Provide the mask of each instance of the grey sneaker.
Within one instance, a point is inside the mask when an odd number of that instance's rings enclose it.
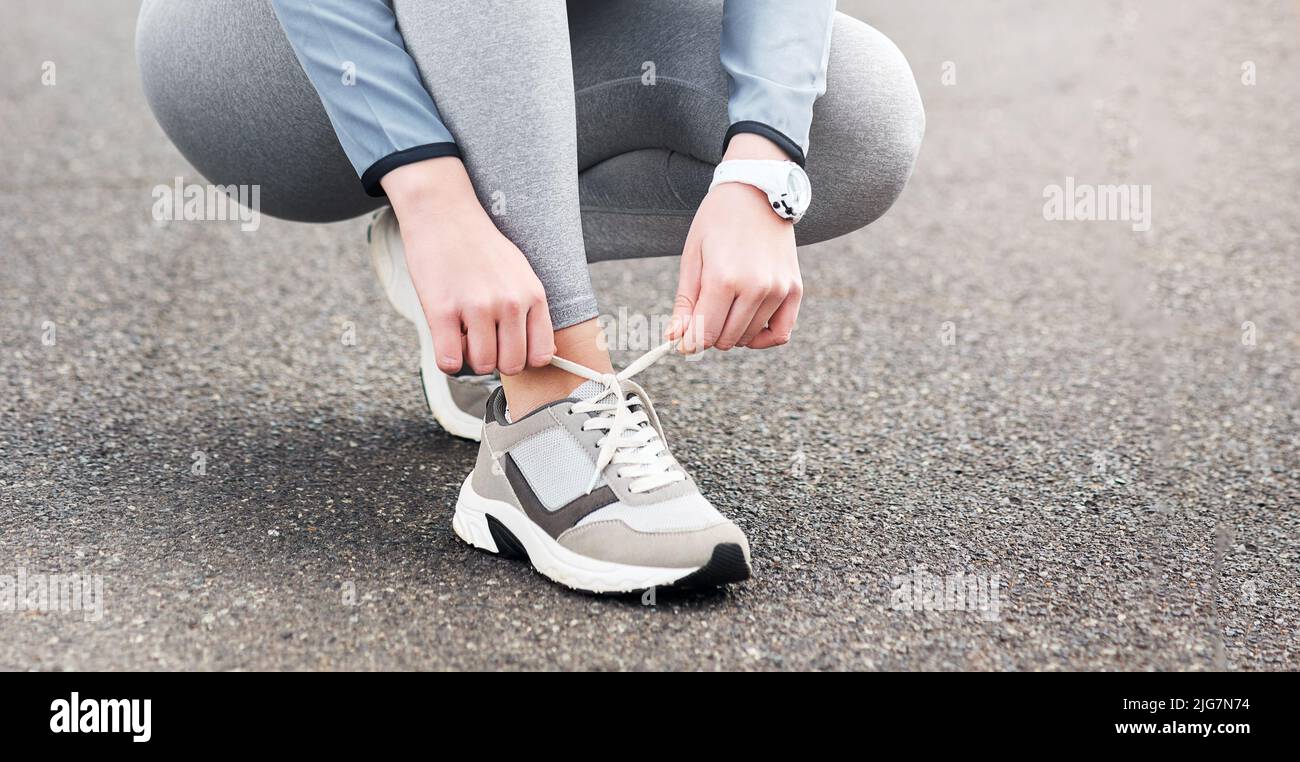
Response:
[[[476,441],[480,439],[486,402],[489,396],[500,384],[498,376],[447,376],[437,367],[431,334],[406,264],[404,250],[396,217],[390,208],[385,208],[374,215],[367,234],[372,264],[389,302],[397,312],[415,326],[420,342],[420,375],[426,403],[439,424],[452,435]]]
[[[751,576],[749,549],[745,535],[710,504],[668,450],[658,418],[646,392],[629,378],[667,353],[673,346],[665,343],[618,374],[602,374],[556,357],[554,364],[588,380],[568,398],[543,407],[514,422],[507,421],[503,390],[495,390],[488,401],[482,442],[475,468],[462,485],[452,525],[458,536],[473,546],[508,557],[525,558],[546,577],[575,589],[594,592],[627,592],[660,586],[703,587],[742,581]]]

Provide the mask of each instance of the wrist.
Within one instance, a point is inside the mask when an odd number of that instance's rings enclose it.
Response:
[[[458,157],[438,157],[401,166],[386,174],[380,182],[399,220],[405,223],[432,216],[462,215],[476,211],[483,213],[464,165]]]
[[[729,205],[734,205],[739,208],[750,208],[762,211],[762,217],[771,219],[782,224],[793,225],[790,220],[783,219],[772,212],[768,195],[762,190],[752,185],[745,183],[723,183],[715,186],[709,191],[709,195],[715,196]]]
[[[728,157],[716,166],[710,190],[730,185],[747,185],[762,193],[769,208],[777,217],[797,223],[807,210],[812,198],[810,183],[806,172],[796,163],[787,159],[742,159]]]

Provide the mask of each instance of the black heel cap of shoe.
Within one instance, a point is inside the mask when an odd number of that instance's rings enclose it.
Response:
[[[489,514],[486,518],[490,533],[501,557],[511,559],[528,559],[527,553],[521,542],[501,523]]]

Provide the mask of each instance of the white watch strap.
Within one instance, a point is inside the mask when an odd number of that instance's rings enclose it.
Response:
[[[797,223],[803,216],[811,200],[811,192],[802,169],[795,162],[774,160],[726,160],[716,166],[710,190],[723,183],[743,183],[757,188],[767,195],[772,210],[780,217]],[[803,180],[801,189],[792,188],[791,181],[795,179],[795,173]]]
[[[785,191],[785,180],[794,162],[775,160],[726,160],[716,166],[710,190],[720,184],[734,182],[752,185],[769,194],[779,194]]]

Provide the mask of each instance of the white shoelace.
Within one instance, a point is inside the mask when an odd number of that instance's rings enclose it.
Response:
[[[614,463],[619,477],[632,477],[629,487],[631,492],[639,493],[686,479],[685,473],[676,467],[666,444],[650,421],[640,398],[633,394],[630,400],[621,383],[655,363],[675,347],[676,342],[670,341],[650,350],[618,373],[601,373],[560,357],[552,357],[551,364],[570,373],[604,385],[604,390],[593,398],[575,403],[571,409],[576,413],[599,412],[583,424],[583,430],[603,430],[606,434],[598,441],[599,451],[596,466],[586,493],[591,493],[605,468]]]

